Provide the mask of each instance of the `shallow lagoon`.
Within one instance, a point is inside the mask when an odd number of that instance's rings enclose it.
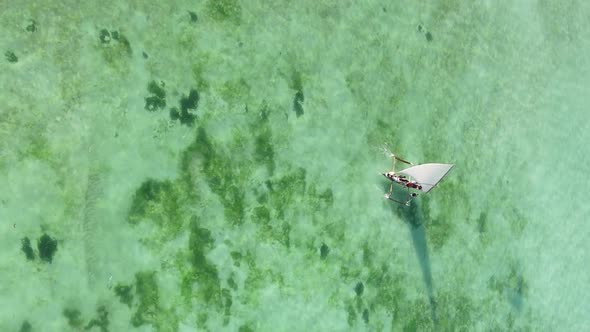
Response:
[[[590,6],[580,1],[469,4],[452,0],[424,6],[322,1],[261,3],[225,0],[190,4],[104,3],[97,7],[56,2],[37,5],[5,0],[0,15],[2,34],[0,137],[1,299],[0,326],[3,331],[57,331],[72,330],[131,331],[455,330],[580,330],[588,325],[590,274],[584,264],[590,260],[588,217],[590,209],[583,196],[590,183],[585,142],[590,141],[590,120],[586,113],[590,71]],[[433,191],[404,208],[382,198],[389,185],[379,173],[392,167],[384,147],[415,163],[440,162],[456,164],[452,171]]]

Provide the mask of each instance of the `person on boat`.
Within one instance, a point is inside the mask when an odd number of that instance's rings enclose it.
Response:
[[[406,187],[420,190],[423,189],[421,185],[414,181],[409,181],[406,177],[405,175],[400,174],[396,174],[392,171],[393,172],[382,173],[384,176],[390,180]]]
[[[405,180],[408,182],[405,185],[407,186],[405,187],[421,190],[422,188],[423,187],[416,182],[412,182]]]

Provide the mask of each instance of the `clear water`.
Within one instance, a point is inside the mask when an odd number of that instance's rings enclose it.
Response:
[[[587,192],[590,187],[587,146],[590,139],[590,122],[587,108],[590,91],[590,5],[582,1],[543,1],[491,2],[442,1],[432,5],[367,1],[218,1],[153,3],[108,1],[98,5],[68,1],[43,3],[4,1],[0,4],[1,85],[0,132],[0,274],[0,331],[402,331],[584,330],[589,324],[590,261]],[[434,190],[404,207],[382,199],[389,185],[379,173],[392,167],[383,147],[415,163],[439,162],[456,164],[453,170]]]

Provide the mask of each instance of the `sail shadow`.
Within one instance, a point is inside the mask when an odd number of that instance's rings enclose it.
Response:
[[[419,201],[413,201],[410,206],[403,206],[395,204],[392,204],[393,212],[401,218],[409,227],[415,252],[419,262],[431,309],[431,318],[435,327],[437,323],[436,308],[436,302],[434,296],[433,284],[432,280],[431,265],[428,253],[428,248],[423,221],[423,216],[420,208],[419,207]]]

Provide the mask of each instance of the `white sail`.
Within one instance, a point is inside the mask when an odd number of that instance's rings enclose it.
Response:
[[[399,173],[410,176],[422,186],[421,191],[426,192],[430,191],[437,183],[441,181],[443,177],[447,174],[454,165],[450,164],[430,163],[428,164],[424,164],[413,166],[403,170],[399,171]]]

